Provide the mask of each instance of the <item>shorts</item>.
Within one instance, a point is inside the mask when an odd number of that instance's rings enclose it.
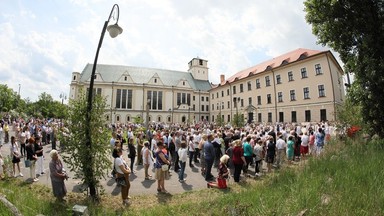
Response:
[[[309,147],[307,146],[301,146],[300,149],[300,153],[303,154],[307,154],[309,151]]]
[[[13,156],[12,161],[12,163],[19,163],[20,162],[20,158]]]

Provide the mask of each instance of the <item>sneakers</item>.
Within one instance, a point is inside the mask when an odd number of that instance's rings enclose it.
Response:
[[[15,173],[14,176],[14,178],[17,178],[18,177]]]
[[[21,173],[18,174],[20,175],[18,176],[23,177],[23,174]]]
[[[34,182],[36,182],[40,180],[38,178],[34,178],[33,181]]]
[[[181,183],[183,183],[187,180],[185,179],[183,179],[178,181]]]
[[[127,199],[131,199],[130,195],[129,197],[128,195]]]
[[[130,205],[130,203],[128,199],[124,199],[126,200],[123,200],[123,205]]]

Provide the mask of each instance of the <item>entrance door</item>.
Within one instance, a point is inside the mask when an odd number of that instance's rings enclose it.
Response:
[[[252,123],[253,119],[253,112],[249,112],[248,115],[248,122],[249,124]]]

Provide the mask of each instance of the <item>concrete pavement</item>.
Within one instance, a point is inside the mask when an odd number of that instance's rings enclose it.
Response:
[[[204,179],[200,172],[200,167],[197,163],[194,168],[189,167],[188,162],[187,163],[185,174],[186,182],[182,183],[178,182],[178,174],[172,170],[170,179],[165,181],[165,187],[168,192],[172,194],[182,193],[182,192],[201,189],[207,187],[207,183]],[[130,190],[130,195],[157,194],[157,182],[153,177],[153,180],[145,180],[144,175],[144,169],[142,165],[138,166],[134,165],[134,170],[136,174],[130,174],[130,181],[131,185]],[[31,184],[40,184],[45,185],[50,188],[51,186],[51,181],[49,175],[49,163],[51,159],[49,153],[51,150],[51,145],[44,145],[44,168],[46,174],[38,176],[39,181]],[[120,196],[120,187],[116,186],[115,180],[109,177],[106,179],[100,179],[101,183],[104,188],[106,194],[109,194],[115,196]],[[65,183],[68,191],[77,192],[82,192],[85,188],[81,183],[80,179],[74,178],[74,173],[68,172],[69,178]],[[26,168],[23,159],[21,159],[20,166],[23,177],[17,177],[29,182],[31,182],[30,173],[30,168]],[[10,143],[2,145],[1,152],[4,158],[10,155]],[[212,174],[217,177],[217,170],[212,167]],[[152,176],[156,176],[150,167],[149,171]],[[127,159],[127,153],[125,150],[122,155]],[[64,162],[64,168],[68,171],[69,170]],[[127,163],[130,163],[129,159]]]

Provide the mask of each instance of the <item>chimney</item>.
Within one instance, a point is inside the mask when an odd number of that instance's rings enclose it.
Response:
[[[220,76],[220,83],[226,82],[225,81],[225,76],[226,75],[222,74]]]

